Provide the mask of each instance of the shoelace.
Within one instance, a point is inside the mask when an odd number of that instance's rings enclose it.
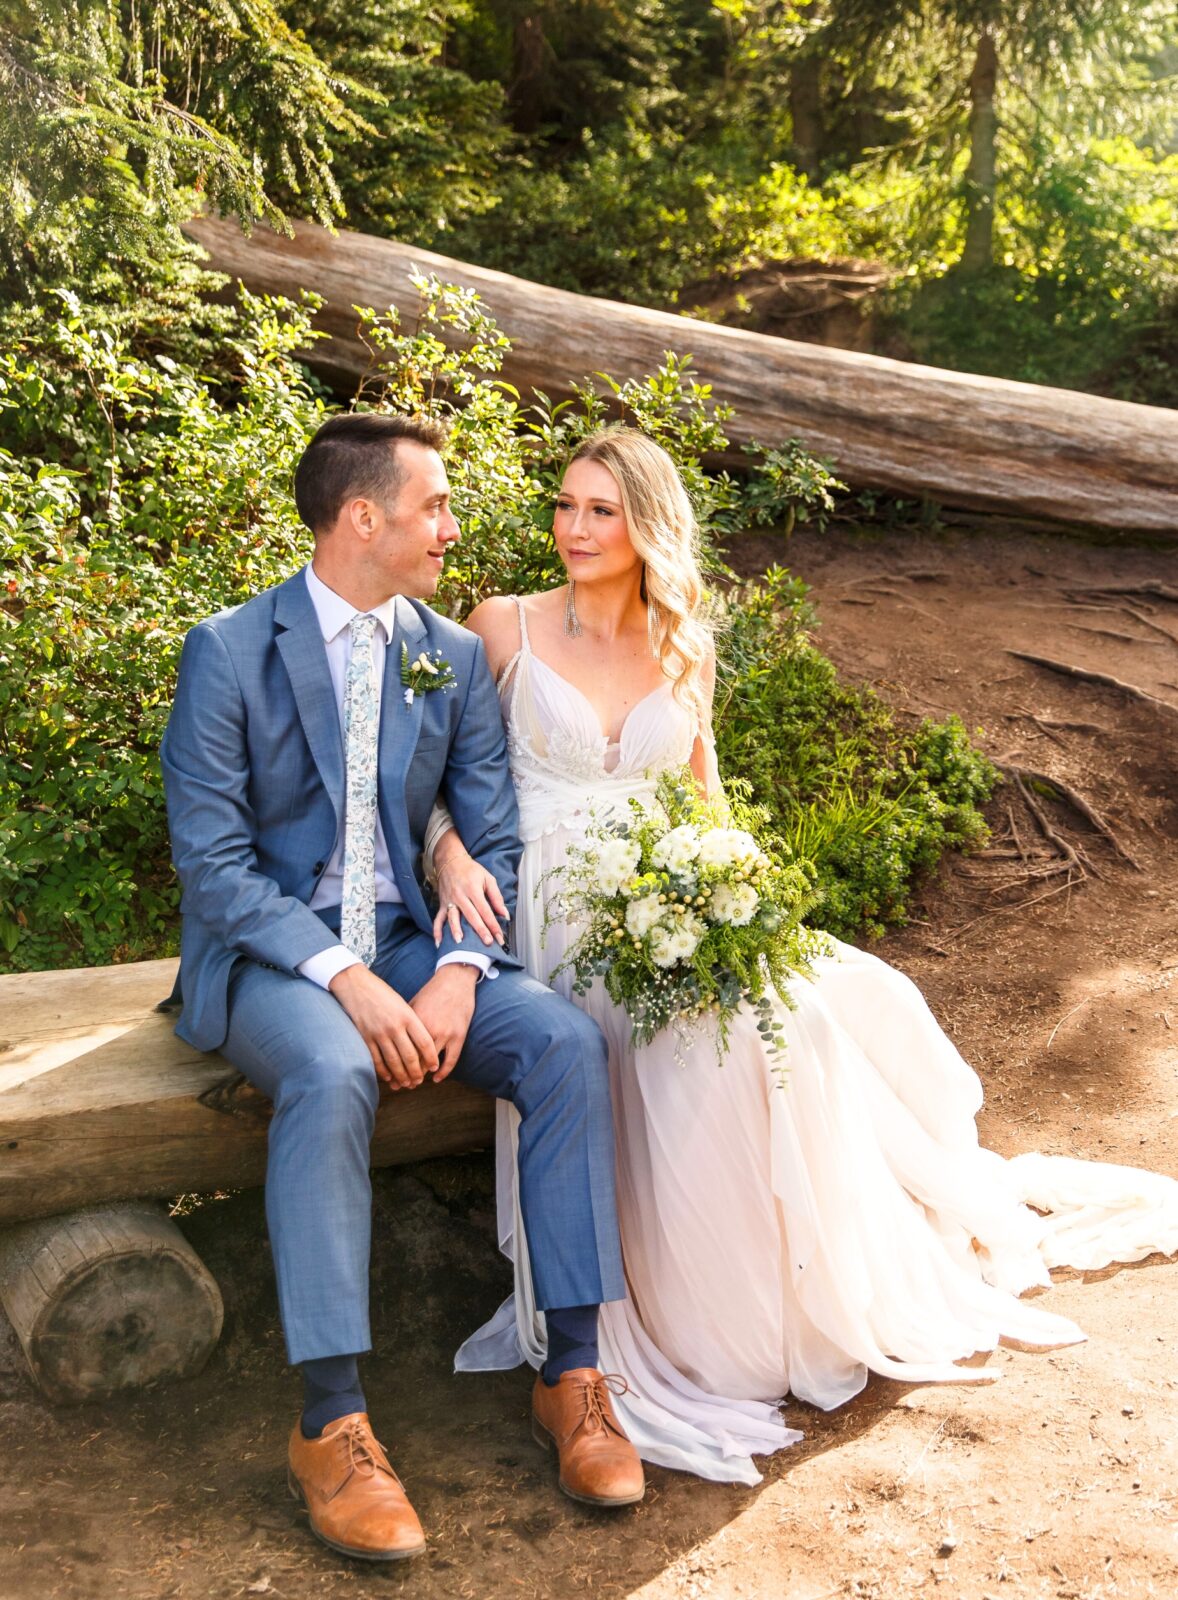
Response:
[[[353,1421],[335,1437],[347,1445],[349,1473],[354,1470],[364,1476],[371,1477],[379,1470],[392,1472],[386,1461],[383,1445],[357,1421]]]
[[[583,1391],[585,1406],[585,1413],[581,1425],[590,1433],[604,1430],[611,1431],[623,1436],[611,1414],[610,1407],[610,1394],[619,1397],[629,1392],[629,1383],[619,1374],[612,1373],[602,1375],[591,1384],[586,1384]]]

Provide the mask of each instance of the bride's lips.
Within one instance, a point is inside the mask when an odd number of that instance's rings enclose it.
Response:
[[[595,552],[571,550],[566,552],[566,559],[570,561],[580,561],[595,558]]]

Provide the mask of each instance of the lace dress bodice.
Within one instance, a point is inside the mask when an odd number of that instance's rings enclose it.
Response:
[[[520,808],[520,835],[525,844],[560,827],[579,829],[591,818],[625,810],[630,799],[652,795],[659,773],[688,763],[695,738],[691,717],[673,696],[670,684],[660,685],[631,707],[615,742],[602,733],[595,710],[582,692],[531,652],[524,605],[516,598],[521,634],[520,648],[501,673],[499,683],[511,768]]]

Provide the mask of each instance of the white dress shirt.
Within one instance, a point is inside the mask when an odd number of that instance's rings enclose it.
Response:
[[[308,564],[303,572],[321,630],[342,732],[344,725],[345,687],[352,646],[350,624],[360,611],[326,585]],[[360,959],[342,943],[320,952],[298,965],[297,972],[326,990],[338,973]],[[344,838],[342,830],[309,904],[313,910],[339,905],[342,901]],[[378,698],[383,677],[386,650],[394,634],[397,602],[395,595],[367,613],[378,618],[371,642]],[[403,899],[395,879],[378,809],[375,842],[375,881],[377,902],[398,903]],[[476,966],[483,975],[495,975],[491,959],[482,952],[452,952],[440,958],[436,966],[460,962]]]

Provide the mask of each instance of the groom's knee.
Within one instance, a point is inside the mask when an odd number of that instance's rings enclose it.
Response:
[[[379,1085],[371,1056],[357,1033],[355,1039],[340,1037],[306,1041],[293,1053],[286,1072],[282,1074],[275,1105],[276,1111],[287,1112],[297,1107],[312,1114],[327,1133],[333,1127],[345,1128],[357,1122],[371,1126],[379,1100]]]
[[[566,1094],[576,1090],[592,1109],[604,1108],[608,1112],[610,1098],[607,1045],[599,1026],[577,1007],[553,994],[540,1017],[533,1037],[534,1061],[527,1075],[543,1097],[553,1094]]]

